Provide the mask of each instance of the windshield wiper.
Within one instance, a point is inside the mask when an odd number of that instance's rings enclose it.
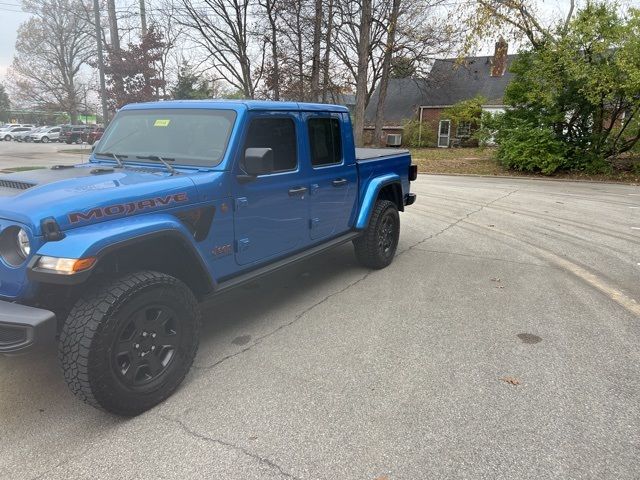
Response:
[[[93,156],[107,156],[113,158],[117,163],[119,168],[124,168],[124,163],[121,158],[128,158],[128,156],[126,155],[121,154],[117,154],[110,152],[97,152],[93,154],[95,155]]]
[[[144,160],[158,161],[162,163],[169,171],[172,175],[176,173],[176,172],[175,168],[171,166],[168,162],[171,161],[175,161],[175,159],[173,158],[165,158],[155,155],[149,155],[147,156],[136,156],[137,159]]]

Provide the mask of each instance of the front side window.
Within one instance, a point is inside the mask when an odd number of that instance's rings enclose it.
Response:
[[[342,162],[340,124],[338,120],[334,118],[313,118],[308,120],[308,130],[311,153],[311,162],[314,167],[337,164]]]
[[[95,155],[111,158],[112,153],[126,157],[128,161],[145,161],[142,157],[157,156],[178,164],[209,167],[218,165],[222,161],[236,116],[233,110],[210,109],[149,109],[147,110],[124,110],[118,113],[103,135]]]
[[[254,118],[250,123],[245,142],[244,151],[248,148],[270,148],[273,153],[273,169],[265,173],[275,173],[293,170],[297,169],[297,142],[295,124],[292,118]]]

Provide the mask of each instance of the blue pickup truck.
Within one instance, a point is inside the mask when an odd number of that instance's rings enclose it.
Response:
[[[137,415],[164,400],[179,386],[193,363],[198,344],[200,319],[199,302],[210,296],[346,242],[353,242],[356,258],[366,267],[379,269],[391,264],[399,240],[399,212],[416,200],[408,188],[418,173],[406,150],[356,149],[348,110],[341,106],[253,101],[172,101],[129,105],[118,112],[85,164],[0,175],[0,354],[16,354],[56,340],[66,383],[79,398],[94,406],[121,415]]]

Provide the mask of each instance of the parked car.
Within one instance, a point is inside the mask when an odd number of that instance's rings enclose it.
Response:
[[[85,131],[83,135],[83,141],[90,145],[92,145],[101,138],[104,132],[104,127],[94,127]]]
[[[61,129],[60,125],[53,127],[47,127],[37,132],[32,133],[30,136],[31,141],[36,142],[47,143],[51,141],[58,141],[60,135]]]
[[[409,189],[418,172],[407,150],[354,148],[349,110],[343,106],[277,102],[209,101],[194,104],[170,101],[127,105],[118,112],[86,164],[2,175],[0,254],[0,353],[15,353],[57,341],[65,380],[77,397],[94,406],[119,415],[138,415],[163,401],[177,389],[192,365],[198,346],[201,318],[199,301],[347,242],[353,242],[356,258],[365,268],[382,269],[393,262],[399,240],[401,212],[417,198]]]
[[[0,132],[5,132],[17,127],[24,127],[35,128],[35,125],[31,124],[24,124],[15,123],[11,124],[5,124],[1,127],[0,128]]]
[[[89,128],[85,125],[62,125],[58,141],[61,143],[72,144],[72,143],[81,144],[83,141],[82,136],[85,131]]]
[[[21,142],[26,141],[26,138],[34,131],[38,129],[36,128],[30,128],[30,129],[23,131],[18,132],[13,134],[12,137],[12,141]]]
[[[22,126],[18,127],[14,127],[10,129],[0,132],[0,140],[9,141],[11,141],[15,135],[20,133],[23,132],[28,132],[32,130],[32,127]]]

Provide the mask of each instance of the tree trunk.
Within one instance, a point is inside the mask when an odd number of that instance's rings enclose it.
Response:
[[[320,57],[321,53],[320,50],[322,23],[323,18],[322,13],[322,4],[323,0],[315,0],[315,13],[313,39],[312,58],[311,81],[311,102],[317,102],[319,98]]]
[[[297,63],[299,82],[299,91],[298,100],[304,102],[306,98],[305,92],[303,47],[302,19],[301,20],[302,14],[301,10],[302,8],[302,1],[297,1],[296,20],[296,29],[297,51]]]
[[[384,122],[385,104],[389,80],[391,61],[393,52],[395,45],[395,37],[400,7],[401,0],[393,0],[392,9],[390,16],[387,39],[384,55],[378,100],[376,112],[374,140],[378,145],[383,146],[387,143],[383,141],[382,132]]]
[[[276,0],[267,0],[266,3],[267,13],[271,31],[271,44],[273,67],[272,73],[273,77],[272,81],[273,87],[274,100],[279,101],[280,99],[280,79],[279,64],[277,43],[278,39],[278,32],[276,20],[274,13],[274,9]]]
[[[118,25],[117,20],[117,16],[115,4],[115,0],[107,0],[107,6],[109,22],[110,38],[111,49],[113,53],[113,56],[117,57],[118,61],[122,60]],[[120,108],[120,99],[124,97],[124,87],[122,78],[118,75],[113,75],[113,79],[116,93],[116,108]]]
[[[356,85],[356,103],[354,119],[354,137],[356,146],[359,147],[363,146],[364,127],[364,116],[366,104],[367,90],[367,81],[368,65],[370,45],[370,34],[372,19],[372,0],[362,0],[362,7],[358,49],[358,61]]]
[[[326,48],[324,53],[323,66],[323,82],[321,96],[323,104],[327,102],[327,97],[330,83],[331,83],[329,75],[330,54],[332,46],[333,15],[333,0],[329,0],[328,3],[327,27],[326,38]]]

